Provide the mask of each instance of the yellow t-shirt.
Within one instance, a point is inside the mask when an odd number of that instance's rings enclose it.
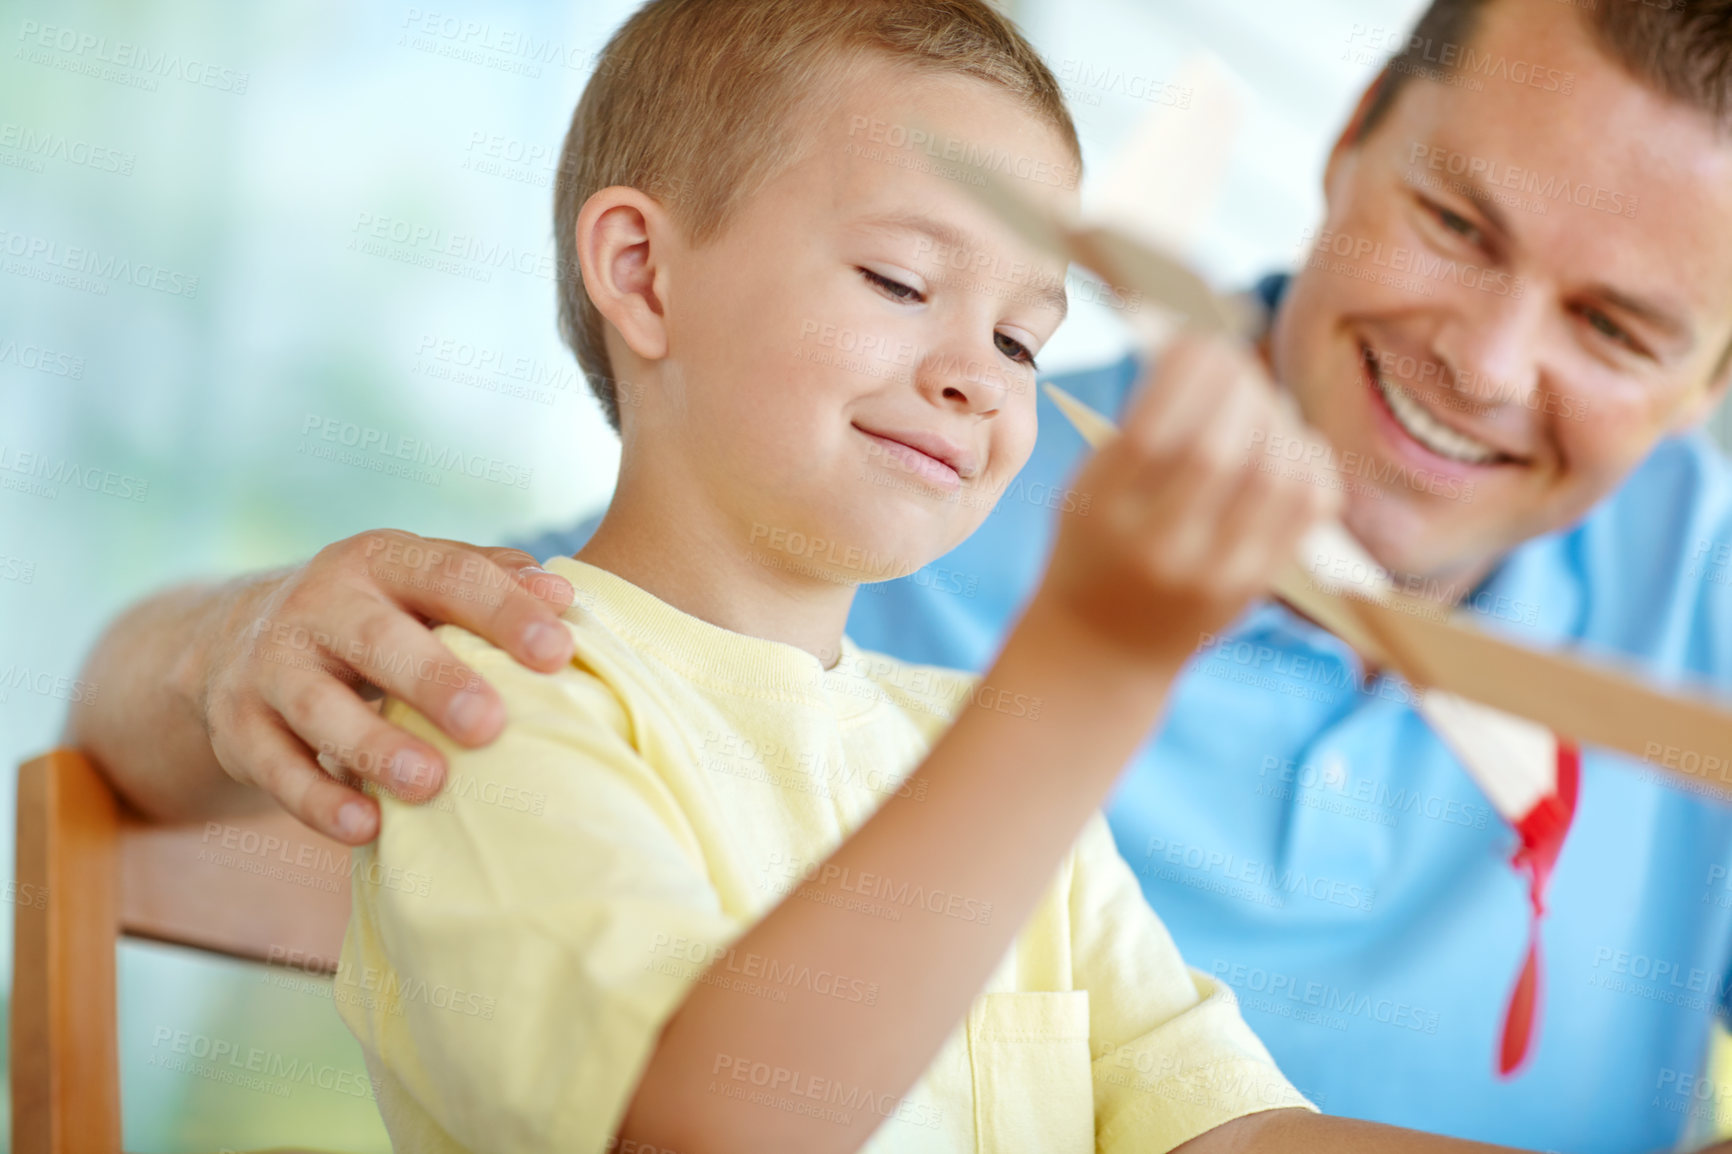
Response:
[[[442,796],[420,807],[384,799],[381,837],[355,857],[353,908],[337,978],[336,1003],[362,1046],[395,1147],[418,1152],[604,1151],[664,1024],[714,959],[707,979],[776,1004],[798,990],[870,1004],[879,991],[859,974],[798,972],[728,947],[895,793],[915,790],[907,779],[978,683],[972,677],[863,652],[846,639],[831,671],[800,648],[730,632],[683,613],[610,572],[564,557],[548,563],[578,589],[566,621],[576,643],[574,663],[554,675],[534,673],[466,631],[442,626],[440,638],[502,694],[510,718],[501,738],[481,751],[458,749],[412,709],[392,701],[385,716],[434,743],[450,761]],[[876,1110],[884,1118],[867,1151],[1162,1152],[1241,1114],[1306,1104],[1240,1017],[1232,991],[1184,965],[1096,814],[991,979],[916,1085],[902,1098],[770,1067],[745,1054],[719,1056],[710,1090],[804,1112]],[[868,917],[901,918],[916,906],[975,921],[995,916],[985,902],[864,874],[824,888]],[[1039,701],[1005,697],[990,704],[1037,720]]]

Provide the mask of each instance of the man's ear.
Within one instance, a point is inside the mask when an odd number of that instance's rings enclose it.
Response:
[[[1349,152],[1358,145],[1365,130],[1367,117],[1390,81],[1390,72],[1386,67],[1371,83],[1361,95],[1351,116],[1331,148],[1326,165],[1324,177],[1324,190],[1326,195],[1334,183],[1336,173]]]
[[[613,185],[590,196],[579,212],[574,240],[584,288],[600,314],[614,327],[634,354],[647,361],[660,360],[667,352],[667,330],[663,304],[667,278],[666,248],[673,240],[670,220],[660,203],[635,188]]]

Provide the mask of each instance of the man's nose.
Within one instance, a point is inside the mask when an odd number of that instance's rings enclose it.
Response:
[[[1544,310],[1538,294],[1498,296],[1489,293],[1475,294],[1485,297],[1451,313],[1436,338],[1434,350],[1450,371],[1451,383],[1466,401],[1491,408],[1524,404],[1539,386],[1540,343],[1544,332]]]

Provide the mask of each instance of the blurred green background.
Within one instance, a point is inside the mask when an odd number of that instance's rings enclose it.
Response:
[[[12,878],[13,767],[57,742],[65,701],[10,684],[73,676],[102,624],[125,603],[169,583],[292,562],[341,537],[381,525],[495,544],[573,521],[607,500],[618,449],[554,332],[549,207],[558,146],[597,49],[633,5],[627,0],[420,6],[312,1],[266,6],[187,0],[0,5],[0,663],[0,879]],[[1318,171],[1333,131],[1376,65],[1343,52],[1357,26],[1404,27],[1416,0],[1023,0],[1010,6],[1061,76],[1117,69],[1157,89],[1197,50],[1216,52],[1245,83],[1246,119],[1218,206],[1196,241],[1194,256],[1223,284],[1291,263],[1318,210]],[[389,1149],[370,1097],[301,1083],[246,1090],[169,1069],[162,1031],[186,1031],[357,1074],[365,1070],[322,985],[156,946],[126,946],[119,966],[126,1148],[142,1152],[307,1145],[360,1153]],[[509,484],[444,472],[414,477],[310,454],[326,421],[496,462]],[[1071,92],[1091,174],[1149,109],[1147,103],[1101,87]],[[1042,362],[1060,370],[1117,356],[1128,338],[1105,309],[1080,303]],[[110,494],[30,476],[30,459],[54,476],[114,474]],[[0,978],[10,976],[10,910],[0,910]]]

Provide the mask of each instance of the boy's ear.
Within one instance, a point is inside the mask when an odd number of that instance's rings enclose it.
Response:
[[[614,185],[594,193],[580,210],[574,237],[583,284],[594,306],[619,333],[633,353],[646,360],[659,360],[667,354],[667,333],[663,304],[665,267],[663,248],[671,239],[670,222],[660,203],[635,188]]]

